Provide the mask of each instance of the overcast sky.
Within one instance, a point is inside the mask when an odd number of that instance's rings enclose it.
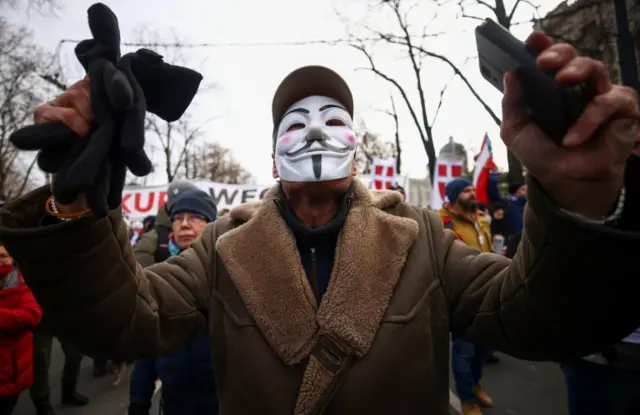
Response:
[[[362,69],[369,64],[360,52],[348,46],[332,46],[320,44],[290,45],[285,43],[346,38],[347,32],[366,37],[365,25],[380,31],[397,33],[399,27],[383,7],[369,12],[372,0],[182,0],[113,0],[105,2],[119,17],[123,41],[139,41],[142,32],[147,40],[172,41],[175,35],[184,43],[207,43],[213,46],[182,50],[180,57],[204,75],[206,84],[216,83],[214,89],[199,94],[191,110],[195,125],[216,118],[206,123],[206,139],[219,141],[233,150],[235,156],[254,176],[257,183],[266,184],[271,182],[270,104],[275,88],[287,73],[302,65],[321,64],[334,69],[344,76],[354,93],[357,117],[365,121],[368,127],[392,141],[394,132],[392,119],[381,112],[390,108],[390,94],[394,95],[399,111],[404,173],[414,177],[424,177],[426,173],[426,157],[420,138],[401,97],[391,84]],[[425,84],[430,118],[434,115],[442,88],[449,84],[433,131],[437,150],[452,136],[470,149],[478,149],[485,131],[492,137],[497,164],[506,169],[506,155],[495,124],[459,79],[451,81],[452,71],[438,60],[426,60],[421,78]],[[445,32],[426,45],[430,50],[444,54],[459,66],[484,99],[499,114],[500,94],[481,78],[478,71],[473,30],[478,21],[460,18],[456,2],[437,8],[432,0],[421,0],[410,16],[413,33],[420,34],[427,22],[431,33]],[[27,24],[33,31],[36,43],[52,53],[61,39],[83,39],[89,36],[85,10],[94,2],[83,0],[61,0],[63,7],[54,16],[12,11],[12,21]],[[373,48],[376,65],[400,82],[418,110],[415,80],[405,52],[396,47],[380,45]],[[67,77],[81,77],[81,69],[73,57],[73,44],[63,44],[60,51]],[[514,21],[526,21],[532,18],[534,10],[522,1]],[[544,14],[557,4],[558,0],[540,0],[540,13]],[[523,24],[513,30],[523,40],[530,31],[531,24]],[[468,10],[483,18],[489,16],[487,8],[477,6]],[[150,182],[161,183],[167,178],[157,173]],[[167,59],[176,53],[168,52]]]

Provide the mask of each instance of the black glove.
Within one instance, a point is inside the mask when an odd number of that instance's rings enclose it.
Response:
[[[67,127],[57,122],[28,126],[13,133],[10,139],[17,148],[24,150],[39,150],[38,166],[47,173],[56,173],[54,185],[54,196],[61,204],[72,203],[81,192],[85,194],[94,215],[103,216],[111,209],[118,207],[121,202],[127,167],[136,176],[144,176],[152,172],[152,164],[144,149],[144,122],[147,109],[169,122],[179,119],[191,102],[202,79],[200,74],[192,70],[164,63],[161,56],[145,48],[120,58],[120,36],[117,18],[108,7],[97,2],[88,9],[89,23],[93,38],[80,42],[75,49],[76,55],[89,75],[91,103],[95,119],[95,124],[89,138],[80,138]]]

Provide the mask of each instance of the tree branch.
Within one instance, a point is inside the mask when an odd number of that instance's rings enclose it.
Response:
[[[32,162],[30,164],[25,173],[21,184],[17,192],[16,197],[22,196],[24,193],[26,189],[29,182],[30,182],[31,174],[35,166],[37,161],[37,157],[34,157]]]
[[[40,78],[57,88],[58,90],[62,91],[66,91],[68,88],[68,86],[60,81],[55,75],[41,74],[39,74]]]
[[[408,109],[422,140],[425,142],[426,138],[418,117],[405,90],[397,81],[381,71],[377,68],[370,53],[369,53],[363,45],[352,44],[350,46],[362,52],[370,63],[370,67],[365,69],[374,73],[394,86],[398,91],[402,97]]]
[[[443,103],[443,99],[447,89],[451,82],[455,76],[455,74],[445,85],[441,91],[440,92],[438,105],[435,112],[434,116],[431,122],[431,125],[435,125],[437,118]]]
[[[444,56],[427,50],[419,46],[414,45],[413,48],[425,55],[439,60],[445,63],[453,70],[454,74],[460,78],[472,94],[489,114],[497,125],[501,125],[501,120],[477,92],[465,75],[460,70],[451,60]],[[396,37],[384,37],[381,33],[381,39],[390,43],[407,46],[404,42]]]
[[[393,95],[390,96],[392,112],[392,117],[394,121],[395,127],[395,143],[396,163],[397,173],[401,175],[401,151],[402,153],[400,142],[398,113],[397,112]]]

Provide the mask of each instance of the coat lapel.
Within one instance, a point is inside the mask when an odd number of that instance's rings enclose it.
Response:
[[[249,312],[272,348],[286,364],[293,365],[308,357],[321,335],[328,334],[358,357],[364,356],[369,350],[402,270],[409,250],[417,236],[419,226],[414,220],[393,215],[380,210],[400,203],[400,195],[391,191],[371,193],[357,180],[352,204],[339,239],[330,283],[319,307],[317,307],[310,285],[302,267],[294,236],[281,216],[275,201],[279,194],[277,186],[268,191],[263,200],[257,204],[240,206],[231,213],[233,218],[249,221],[219,237],[217,250]],[[311,396],[298,406],[308,407],[316,399]],[[305,383],[313,382],[314,374],[305,373]],[[307,372],[317,364],[309,363]]]
[[[251,216],[248,222],[226,233],[219,238],[216,248],[249,312],[272,348],[286,364],[292,365],[298,363],[307,356],[312,346],[312,341],[318,325],[315,320],[316,308],[315,299],[301,263],[293,234],[284,221],[275,202],[279,193],[277,186],[268,191],[262,201],[256,204],[242,206],[231,212],[234,218],[239,215],[246,219]]]

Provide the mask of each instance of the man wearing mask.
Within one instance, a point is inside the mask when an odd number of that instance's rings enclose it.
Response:
[[[470,181],[465,179],[454,179],[446,185],[446,194],[448,201],[438,212],[442,219],[445,228],[454,231],[460,240],[466,244],[484,252],[493,252],[493,246],[490,225],[484,214],[479,211],[474,187]],[[493,403],[488,394],[481,388],[480,383],[482,376],[483,367],[492,353],[491,349],[483,345],[476,344],[454,335],[452,339],[451,360],[453,374],[458,396],[461,400],[464,415],[478,415],[482,413],[480,407],[492,407]]]
[[[42,312],[31,292],[25,284],[19,271],[4,245],[0,241],[0,415],[12,415],[18,400],[19,394],[30,387],[33,381],[33,366],[32,331],[39,323],[42,316]]]
[[[517,357],[535,360],[554,360],[586,353],[618,340],[640,325],[635,255],[640,249],[640,223],[635,212],[640,210],[640,166],[628,161],[640,113],[635,92],[609,82],[603,63],[579,56],[569,44],[557,44],[538,31],[527,40],[527,48],[541,52],[537,63],[543,71],[555,71],[561,84],[593,82],[596,96],[559,146],[528,120],[522,88],[515,74],[506,74],[501,131],[503,141],[529,171],[528,205],[521,253],[512,259],[478,250],[459,241],[437,214],[402,202],[398,191],[369,192],[356,176],[353,97],[345,81],[333,71],[320,66],[301,67],[287,76],[277,89],[272,102],[274,176],[280,180],[260,201],[234,208],[228,216],[206,227],[201,237],[179,255],[147,268],[137,266],[123,229],[119,209],[103,219],[84,213],[89,208],[83,196],[46,216],[46,207],[52,208],[50,188],[44,187],[7,204],[0,212],[0,236],[23,268],[26,282],[57,323],[86,352],[136,359],[167,354],[209,330],[221,413],[237,415],[262,414],[449,414],[449,333],[475,343],[488,344]],[[92,115],[87,82],[80,82],[58,99],[35,110],[37,122],[65,122],[78,133],[90,130]],[[60,215],[83,216],[60,224]]]
[[[145,226],[145,232],[137,241],[134,247],[134,253],[137,262],[145,267],[165,260],[170,257],[169,244],[169,235],[171,232],[171,225],[168,213],[180,194],[188,190],[197,189],[197,187],[187,180],[175,180],[169,184],[167,191],[167,200],[165,205],[161,206],[154,219],[153,226],[149,229]]]
[[[211,349],[208,332],[204,332],[186,345],[165,356],[143,359],[136,361],[131,377],[129,415],[149,415],[157,378],[162,381],[162,414],[167,415],[214,415],[218,413],[218,403],[211,359]],[[206,225],[216,219],[217,211],[215,203],[207,193],[197,189],[184,191],[177,199],[170,212],[172,231],[169,242],[169,249],[172,256],[177,256],[202,235]]]

